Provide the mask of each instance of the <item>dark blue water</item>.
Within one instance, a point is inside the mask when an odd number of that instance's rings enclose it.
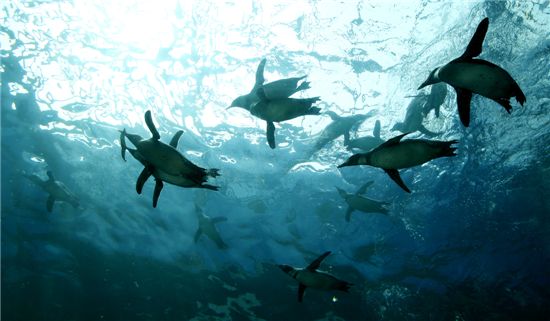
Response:
[[[319,1],[303,2],[135,1],[115,2],[7,1],[0,12],[2,171],[1,320],[549,320],[550,310],[550,116],[550,5],[548,1],[405,2]],[[420,120],[435,137],[416,132],[409,137],[458,142],[456,156],[436,159],[400,173],[412,193],[405,193],[381,169],[365,166],[336,169],[352,154],[342,133],[327,139],[322,130],[334,126],[329,111],[340,117],[369,114],[366,119],[349,125],[349,139],[372,135],[376,120],[380,120],[383,141],[400,134],[393,125],[404,120],[414,95],[428,95],[431,89],[415,90],[434,68],[460,56],[479,22],[486,16],[491,20],[481,57],[506,69],[518,83],[528,99],[522,108],[513,98],[511,115],[490,99],[479,96],[472,98],[471,124],[467,129],[459,122],[454,91],[450,86],[438,118],[432,110]],[[154,180],[150,177],[139,196],[134,185],[144,166],[128,154],[126,163],[120,158],[120,129],[150,138],[144,119],[145,110],[151,110],[162,141],[168,143],[177,130],[184,130],[177,149],[198,166],[219,169],[221,176],[208,181],[220,191],[183,188],[165,184],[156,209],[152,207]],[[307,75],[312,87],[296,97],[320,97],[321,114],[276,124],[276,149],[267,146],[264,122],[242,109],[226,109],[233,99],[252,90],[255,71],[262,58],[266,58],[265,81]],[[298,283],[276,267],[281,263],[303,268],[325,251],[332,251],[319,268],[354,284],[349,293],[307,289],[302,303],[297,302]],[[374,182],[363,195],[387,203],[388,214],[353,212],[349,223],[344,218],[348,206],[335,187],[352,194],[369,180]],[[79,199],[78,207],[58,200],[47,212],[48,193],[27,177],[35,175],[45,182],[48,170]],[[212,217],[226,217],[215,226],[227,248],[221,248],[203,234],[195,243],[199,212]]]

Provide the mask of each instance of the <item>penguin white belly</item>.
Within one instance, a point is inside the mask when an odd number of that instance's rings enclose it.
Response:
[[[371,152],[371,165],[377,167],[387,169],[402,169],[417,166],[436,158],[440,148],[436,148],[427,142],[420,140],[408,140],[401,142],[397,145],[387,147]]]
[[[308,287],[324,290],[329,290],[336,289],[340,282],[334,277],[326,273],[318,271],[314,272],[304,269],[297,272],[296,278],[299,282]]]
[[[509,74],[503,69],[493,64],[489,64],[462,62],[450,63],[442,67],[438,74],[439,79],[451,85],[451,86],[469,90],[470,91],[492,99],[507,98],[511,97],[514,90],[514,86],[515,82]]]

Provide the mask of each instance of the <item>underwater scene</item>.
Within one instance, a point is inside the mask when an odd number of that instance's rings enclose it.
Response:
[[[210,0],[30,1],[6,0],[0,5],[1,143],[1,321],[138,320],[334,320],[452,320],[550,320],[550,1],[306,0]]]

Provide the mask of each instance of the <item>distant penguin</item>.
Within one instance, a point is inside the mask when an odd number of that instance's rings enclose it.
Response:
[[[265,84],[264,71],[266,60],[264,57],[258,66],[256,73],[256,80],[252,89],[248,94],[237,97],[228,108],[234,107],[238,107],[250,110],[251,106],[260,101],[260,99],[257,94],[257,91],[261,86],[264,90],[265,94],[268,99],[274,99],[287,98],[297,92],[311,88],[310,87],[310,83],[306,81],[302,81],[306,76],[282,79]]]
[[[332,252],[327,251],[311,263],[305,268],[301,269],[292,267],[288,265],[279,265],[280,269],[295,279],[299,282],[298,295],[298,302],[302,302],[304,293],[306,288],[309,287],[324,290],[337,290],[345,292],[348,292],[352,284],[346,281],[340,280],[328,273],[317,270],[322,262]]]
[[[519,104],[523,105],[527,99],[519,86],[506,70],[490,62],[480,59],[473,59],[482,53],[482,46],[489,24],[489,19],[485,18],[479,24],[465,51],[462,55],[443,66],[437,68],[432,71],[426,80],[418,89],[440,82],[444,82],[450,85],[456,90],[458,111],[460,119],[464,126],[468,127],[470,122],[470,104],[473,93],[481,95],[490,99],[501,105],[509,114],[512,108],[510,104],[510,98],[515,97]]]
[[[140,135],[127,134],[125,130],[121,131],[121,154],[123,159],[125,159],[125,151],[130,150],[133,156],[145,166],[140,175],[136,184],[136,190],[140,193],[143,185],[152,174],[155,178],[155,187],[153,199],[153,207],[156,207],[158,198],[163,187],[163,181],[165,181],[178,186],[204,188],[218,191],[218,187],[206,184],[208,177],[215,177],[219,176],[218,169],[205,169],[196,165],[183,156],[176,148],[181,132],[176,133],[169,145],[160,142],[160,136],[152,120],[150,111],[145,112],[145,121],[153,137],[145,141]],[[131,150],[126,147],[125,140],[126,136],[136,148],[136,150]]]
[[[377,120],[374,127],[372,136],[366,136],[353,139],[349,140],[345,143],[346,147],[350,150],[356,149],[360,149],[366,152],[372,150],[380,145],[385,142],[380,136],[381,128],[381,124],[379,120]]]
[[[347,116],[340,116],[335,113],[331,111],[324,112],[332,118],[332,122],[324,129],[316,140],[312,150],[312,154],[324,147],[328,143],[343,135],[344,137],[344,144],[350,140],[350,132],[353,128],[357,127],[367,119],[377,113],[375,110],[372,110],[366,114],[362,114]]]
[[[447,95],[447,85],[444,83],[439,83],[432,85],[430,93],[426,102],[423,109],[423,114],[425,118],[429,114],[431,110],[434,110],[435,116],[439,119],[441,105],[445,102],[445,99]]]
[[[424,127],[422,123],[424,118],[423,114],[423,110],[424,106],[428,99],[426,95],[420,95],[415,97],[408,105],[405,118],[403,122],[396,123],[391,130],[396,130],[403,133],[412,132],[418,131],[427,136],[432,137],[440,134],[436,133],[430,131]]]
[[[28,175],[24,174],[25,177],[40,187],[49,194],[46,205],[47,211],[51,213],[52,212],[55,201],[63,201],[71,204],[74,208],[78,208],[79,204],[78,198],[61,182],[56,180],[52,172],[51,171],[47,171],[48,180],[42,181],[38,176],[34,175]]]
[[[197,215],[198,221],[198,228],[195,234],[194,238],[194,242],[197,243],[201,235],[204,234],[209,238],[216,244],[219,249],[227,249],[228,247],[226,243],[222,239],[216,227],[217,223],[228,221],[226,217],[219,217],[211,218],[203,213],[201,208],[195,204],[195,211]]]
[[[448,141],[433,141],[421,139],[409,139],[401,142],[401,138],[410,133],[406,133],[390,139],[378,147],[368,153],[356,154],[352,156],[345,162],[337,167],[340,168],[348,166],[363,165],[368,165],[382,169],[404,190],[409,193],[411,192],[403,182],[398,171],[400,169],[408,168],[420,165],[436,158],[455,156],[455,152],[456,148],[450,146],[458,142],[456,140]]]
[[[375,213],[388,214],[388,210],[387,207],[390,203],[379,201],[362,196],[366,192],[367,188],[371,186],[375,182],[371,181],[366,183],[358,189],[355,194],[348,194],[343,189],[337,188],[338,191],[341,197],[345,200],[348,205],[345,216],[345,220],[348,222],[350,221],[352,212],[356,210],[366,213]]]

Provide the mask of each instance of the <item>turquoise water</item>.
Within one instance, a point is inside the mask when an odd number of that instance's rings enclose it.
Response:
[[[0,12],[2,169],[1,320],[547,320],[549,314],[550,223],[549,219],[550,145],[550,2],[546,1],[164,1],[6,1]],[[466,128],[459,122],[455,92],[449,85],[439,112],[421,113],[431,89],[416,90],[433,69],[461,55],[482,18],[489,17],[490,23],[480,58],[496,63],[510,73],[528,98],[523,108],[513,98],[511,115],[490,99],[474,95],[471,104],[471,125]],[[156,209],[152,206],[155,181],[151,176],[138,195],[135,183],[144,166],[127,152],[125,162],[121,157],[120,129],[151,138],[143,116],[149,109],[162,141],[167,144],[178,130],[184,130],[176,149],[199,167],[219,169],[220,176],[207,180],[220,191],[164,185]],[[373,135],[378,120],[383,141],[401,134],[394,125],[416,115],[427,131],[410,134],[404,139],[457,140],[455,157],[439,158],[400,173],[411,194],[405,192],[380,169],[368,166],[336,168],[360,149],[349,149],[349,140]],[[285,78],[306,76],[311,87],[292,96],[298,98],[320,97],[320,113],[275,124],[276,149],[268,147],[265,122],[241,108],[226,109],[237,96],[249,93],[254,85],[256,69],[265,57],[265,83]],[[303,268],[326,251],[332,251],[319,268],[354,285],[348,293],[307,288],[302,303],[297,303],[298,283],[278,268],[281,263]],[[372,180],[363,196],[385,203],[387,214],[355,211],[346,222],[348,205],[337,189],[351,195]],[[48,193],[35,182],[47,180],[49,170],[78,200],[78,205],[56,200],[50,213],[47,209]],[[215,225],[225,248],[202,233],[196,240],[199,212],[212,218],[225,217]]]

